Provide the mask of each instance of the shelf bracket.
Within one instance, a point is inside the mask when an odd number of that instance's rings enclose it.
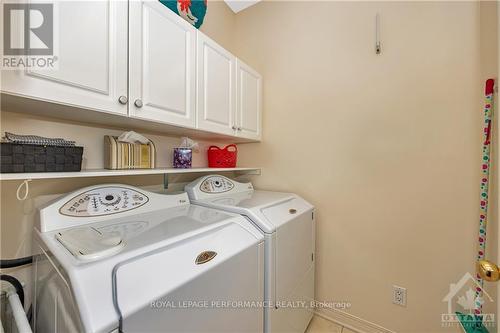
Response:
[[[168,189],[169,184],[168,175],[166,172],[164,175],[163,173],[163,187],[165,190]]]

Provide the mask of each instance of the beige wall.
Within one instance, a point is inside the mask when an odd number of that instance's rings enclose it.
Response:
[[[235,15],[229,7],[221,0],[212,0],[208,2],[207,11],[204,22],[200,29],[203,32],[230,51],[237,54],[235,49],[234,40],[235,36],[234,35]]]
[[[263,143],[241,146],[242,163],[264,166],[264,174],[253,181],[261,188],[298,192],[317,206],[317,273],[316,298],[325,301],[350,301],[350,314],[399,332],[442,332],[440,314],[448,310],[441,300],[448,292],[449,284],[456,281],[467,271],[473,272],[477,229],[482,82],[485,75],[496,75],[496,68],[481,66],[482,61],[497,61],[481,52],[480,42],[496,40],[490,36],[480,38],[481,29],[495,29],[494,25],[480,24],[480,6],[478,2],[286,2],[264,1],[237,15],[236,46],[239,57],[256,67],[264,76],[264,124]],[[408,304],[405,308],[391,304],[393,283],[408,289]],[[381,18],[382,55],[374,54],[374,16],[378,12]]]

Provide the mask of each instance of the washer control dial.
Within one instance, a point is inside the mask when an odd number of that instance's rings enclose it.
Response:
[[[59,210],[61,214],[69,216],[81,217],[98,216],[107,215],[126,211],[137,208],[145,204],[149,201],[149,198],[144,194],[126,187],[101,187],[82,193],[74,197],[64,204]]]
[[[101,204],[107,206],[113,206],[117,204],[121,201],[121,197],[113,194],[107,194],[103,197],[99,198]]]

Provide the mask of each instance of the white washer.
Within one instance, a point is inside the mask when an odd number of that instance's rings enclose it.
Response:
[[[35,232],[35,245],[40,254],[35,257],[34,267],[35,277],[34,325],[37,333],[55,332],[263,332],[263,313],[260,307],[245,307],[243,301],[264,302],[264,237],[250,222],[238,215],[191,205],[186,193],[171,195],[152,193],[126,185],[114,184],[88,187],[69,194],[41,209]]]
[[[250,219],[254,225],[258,227],[264,235],[266,251],[265,258],[265,299],[271,306],[264,309],[265,314],[264,318],[265,332],[304,332],[313,315],[311,305],[314,305],[315,231],[314,207],[296,194],[264,191],[255,191],[251,183],[240,183],[219,175],[211,175],[200,178],[189,184],[185,188],[193,204],[220,209],[224,211],[238,213]]]

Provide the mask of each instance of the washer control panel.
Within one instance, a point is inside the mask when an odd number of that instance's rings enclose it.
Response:
[[[98,216],[108,215],[122,212],[134,209],[142,206],[148,202],[149,198],[144,194],[132,189],[124,187],[99,187],[79,194],[68,201],[58,211],[63,215],[79,217]]]
[[[200,184],[200,189],[202,192],[209,193],[222,193],[227,192],[234,188],[234,184],[227,178],[219,176],[211,176],[207,178]]]

